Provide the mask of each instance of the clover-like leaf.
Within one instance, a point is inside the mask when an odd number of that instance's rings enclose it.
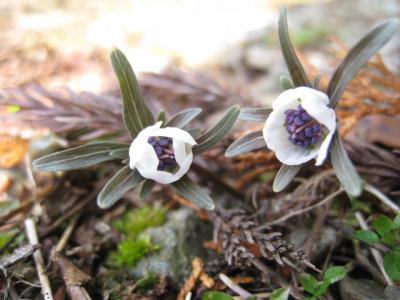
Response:
[[[289,298],[290,292],[290,288],[280,288],[276,290],[270,295],[269,300],[287,300]]]
[[[362,191],[362,182],[354,166],[350,160],[345,149],[343,144],[337,133],[333,138],[330,151],[331,157],[331,161],[336,173],[336,175],[344,188],[347,194],[353,197],[356,197],[360,195]]]
[[[355,235],[358,239],[370,244],[371,244],[375,243],[379,241],[379,237],[374,231],[368,230],[359,230],[355,232]]]
[[[320,286],[320,284],[316,278],[310,274],[306,273],[302,273],[304,274],[301,274],[300,281],[302,286],[308,293],[312,294],[316,293]]]
[[[203,294],[201,299],[204,300],[234,300],[234,298],[230,295],[226,293],[219,291],[208,291]]]
[[[239,119],[241,120],[253,122],[265,122],[272,111],[272,109],[268,108],[243,108],[245,109],[241,109],[241,111],[239,115]]]
[[[347,272],[346,268],[342,266],[333,266],[331,267],[330,267],[325,271],[323,280],[332,284],[338,281],[343,279],[346,276]]]
[[[289,36],[286,9],[284,5],[281,5],[280,9],[279,22],[279,38],[280,42],[281,50],[289,72],[293,82],[294,86],[306,86],[311,87],[311,84],[304,70],[304,69],[297,56]]]
[[[156,182],[152,180],[148,179],[145,179],[142,183],[139,194],[139,197],[142,199],[146,198],[151,192],[152,191],[154,187]]]
[[[400,22],[395,19],[391,19],[382,23],[374,28],[357,43],[348,53],[334,73],[328,85],[327,94],[330,98],[330,102],[329,106],[335,108],[348,82],[356,75],[359,70],[379,49],[385,45],[400,27]]]
[[[196,184],[190,179],[188,175],[184,175],[181,179],[171,184],[175,188],[178,193],[187,199],[191,201],[200,207],[209,210],[213,210],[215,206],[212,200],[207,193],[206,193]]]
[[[134,170],[130,169],[129,166],[126,166],[121,169],[108,181],[99,194],[97,198],[97,203],[100,208],[105,209],[109,208],[113,205],[127,192],[135,187],[144,180],[144,179],[136,169]]]
[[[226,151],[225,154],[228,157],[233,157],[238,155],[244,153],[254,150],[255,150],[267,147],[266,146],[265,140],[264,140],[262,131],[257,131],[246,135],[240,138],[231,144]]]
[[[279,192],[286,188],[287,185],[292,182],[293,179],[301,169],[302,165],[290,165],[282,164],[278,172],[275,177],[273,184],[273,191],[275,192]]]
[[[166,124],[165,127],[169,126],[170,127],[175,127],[182,128],[186,126],[188,124],[196,117],[202,112],[201,108],[189,108],[175,114]]]
[[[118,49],[114,49],[111,54],[111,59],[114,70],[119,82],[123,103],[123,120],[125,125],[133,138],[143,129],[154,124],[154,117],[145,102],[133,70],[129,62],[123,53]]]
[[[82,145],[77,147],[56,152],[37,159],[33,161],[33,166],[39,170],[48,172],[72,170],[80,169],[94,165],[103,162],[116,159],[109,155],[111,151],[127,147],[127,144],[107,141],[98,141]]]
[[[388,217],[384,215],[380,215],[379,217],[374,220],[373,225],[374,229],[377,231],[380,236],[384,236],[384,235],[392,230],[392,226],[393,224],[392,220]]]
[[[396,251],[391,251],[385,254],[383,264],[384,262],[384,268],[390,278],[396,281],[400,281],[400,252]]]
[[[228,109],[228,110],[221,119],[208,130],[204,133],[196,140],[198,144],[193,147],[193,153],[196,154],[202,153],[212,147],[219,142],[232,127],[234,124],[238,116],[239,116],[240,110],[239,106],[235,105]]]

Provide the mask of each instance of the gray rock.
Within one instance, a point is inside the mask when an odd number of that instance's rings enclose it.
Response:
[[[388,300],[391,298],[386,298],[384,294],[384,287],[378,283],[374,281],[365,279],[360,279],[356,280],[349,277],[345,277],[342,281],[339,282],[339,286],[342,299],[351,300]]]
[[[212,226],[210,223],[200,220],[196,214],[192,210],[183,208],[169,213],[167,217],[167,221],[163,226],[147,229],[144,233],[151,237],[153,242],[160,245],[160,250],[151,255],[144,257],[135,267],[130,270],[130,275],[137,278],[142,277],[149,273],[166,274],[170,277],[172,283],[177,286],[181,285],[191,273],[191,262],[193,258],[197,256],[206,261],[213,255],[215,255],[213,251],[206,250],[202,244],[203,240],[208,240],[212,238]]]
[[[313,246],[313,258],[317,259],[326,253],[333,242],[338,238],[337,233],[334,229],[330,227],[324,226],[321,231],[316,242]],[[302,248],[306,244],[310,231],[306,228],[299,228],[291,233],[289,236],[289,241],[297,248]]]

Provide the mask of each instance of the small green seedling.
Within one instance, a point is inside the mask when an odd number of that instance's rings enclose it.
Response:
[[[385,253],[384,258],[384,266],[385,270],[392,280],[400,281],[400,215],[398,215],[392,220],[388,217],[384,215],[380,215],[373,223],[373,230],[359,230],[355,232],[355,236],[359,239],[369,244],[382,243],[390,247],[390,250]]]
[[[318,281],[315,277],[307,273],[303,273],[300,280],[301,284],[305,291],[312,295],[303,299],[307,300],[314,300],[319,299],[319,297],[325,294],[331,284],[341,280],[346,276],[347,271],[345,267],[341,266],[334,266],[327,269],[324,274],[322,281]]]

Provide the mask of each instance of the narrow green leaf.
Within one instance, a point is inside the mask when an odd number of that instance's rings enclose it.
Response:
[[[277,193],[281,191],[286,188],[287,185],[291,183],[294,178],[300,170],[302,166],[303,165],[288,165],[282,164],[274,180],[273,185],[273,191]]]
[[[39,170],[51,172],[58,171],[62,171],[80,169],[107,161],[114,160],[115,158],[110,156],[110,152],[117,149],[125,148],[128,144],[104,141],[97,141],[73,148],[57,152],[44,156],[33,161],[33,166]]]
[[[262,131],[257,131],[246,135],[240,138],[231,144],[228,148],[225,153],[225,156],[229,157],[233,157],[238,155],[244,153],[254,150],[264,148],[266,148],[266,144],[263,135]]]
[[[384,22],[374,28],[357,43],[348,53],[334,73],[328,85],[327,94],[330,98],[330,102],[329,106],[335,108],[348,82],[351,81],[360,69],[379,49],[385,45],[400,27],[400,22],[395,19],[391,19]]]
[[[314,89],[319,90],[320,86],[321,74],[317,74],[315,78],[314,77],[313,85]]]
[[[197,140],[202,134],[202,130],[198,128],[193,128],[195,129],[187,129],[187,131],[193,138],[193,139]],[[186,130],[185,128],[184,130]]]
[[[238,116],[239,116],[240,110],[239,106],[235,105],[228,109],[228,110],[220,120],[208,130],[197,139],[198,144],[193,147],[193,153],[198,154],[203,152],[212,147],[219,142],[232,127],[234,124]]]
[[[106,209],[110,207],[116,203],[124,194],[135,187],[144,180],[137,170],[133,170],[128,167],[130,166],[125,166],[116,173],[106,184],[102,190],[99,194],[97,198],[97,202],[98,206],[102,209]]]
[[[313,294],[319,289],[320,285],[320,284],[315,277],[310,274],[306,273],[302,273],[300,279],[301,284],[302,286],[308,293]]]
[[[384,257],[384,268],[390,278],[396,281],[400,281],[400,253],[396,251],[391,251],[387,253],[386,253]]]
[[[268,108],[244,108],[243,110],[242,108],[239,117],[240,120],[248,121],[253,122],[265,122],[272,111],[272,109]]]
[[[281,75],[283,76],[280,76],[280,84],[282,89],[284,90],[293,89],[294,87],[294,86],[290,79],[289,79],[285,76]]]
[[[378,233],[381,237],[383,236],[390,231],[391,231],[392,227],[392,220],[388,217],[384,215],[379,215],[379,217],[373,221],[373,226],[374,228]]]
[[[234,300],[234,298],[230,295],[226,293],[218,291],[208,291],[203,294],[201,299],[204,300]]]
[[[269,300],[287,300],[289,298],[290,292],[290,288],[280,288],[276,290],[270,295]]]
[[[190,108],[182,111],[176,114],[166,123],[165,127],[175,127],[182,128],[184,127],[189,123],[197,116],[203,111],[199,108]]]
[[[362,182],[354,166],[350,160],[345,149],[343,144],[338,134],[334,135],[330,151],[331,157],[331,161],[336,173],[336,175],[349,196],[356,197],[360,195],[362,191]]]
[[[342,266],[332,266],[327,269],[324,274],[324,279],[322,279],[330,284],[332,284],[338,281],[343,279],[346,276],[347,272],[346,268]]]
[[[123,120],[126,127],[130,132],[132,137],[134,137],[144,128],[154,124],[154,117],[145,102],[141,92],[133,70],[129,62],[123,53],[118,49],[114,49],[111,54],[111,59],[114,70],[119,82],[123,103]]]
[[[111,156],[118,159],[125,159],[129,158],[129,147],[126,147],[124,148],[113,150],[110,152],[110,156]]]
[[[157,121],[162,121],[162,125],[164,126],[161,127],[165,127],[164,124],[165,124],[166,120],[166,114],[164,110],[160,110],[157,118]]]
[[[207,193],[206,193],[185,174],[181,179],[171,184],[176,190],[179,194],[191,201],[200,207],[209,210],[213,210],[215,206],[212,200]]]
[[[155,185],[155,181],[149,179],[145,179],[142,184],[140,190],[139,195],[141,199],[143,199],[147,197],[152,191]]]
[[[290,39],[288,29],[286,9],[284,5],[281,5],[280,10],[279,21],[278,25],[279,29],[279,37],[281,49],[282,53],[292,79],[294,86],[306,86],[311,87],[311,84],[295,52],[294,48]]]
[[[355,232],[355,236],[359,239],[367,243],[371,244],[375,243],[379,241],[379,237],[374,231],[368,230],[359,230]]]

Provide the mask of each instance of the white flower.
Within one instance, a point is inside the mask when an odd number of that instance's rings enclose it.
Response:
[[[168,184],[179,180],[188,170],[193,160],[192,145],[198,144],[189,133],[179,128],[171,127],[160,128],[162,123],[161,121],[144,129],[139,133],[132,143],[129,150],[129,165],[131,169],[137,169],[144,178],[151,179],[162,184]],[[162,147],[158,143],[163,143]]]
[[[331,140],[336,129],[336,118],[335,111],[327,106],[329,102],[327,95],[317,90],[306,87],[298,87],[294,89],[289,89],[280,94],[272,105],[273,110],[269,116],[264,126],[263,135],[268,148],[274,151],[278,160],[287,165],[298,165],[306,162],[314,158],[316,159],[316,165],[321,165],[326,158]]]

